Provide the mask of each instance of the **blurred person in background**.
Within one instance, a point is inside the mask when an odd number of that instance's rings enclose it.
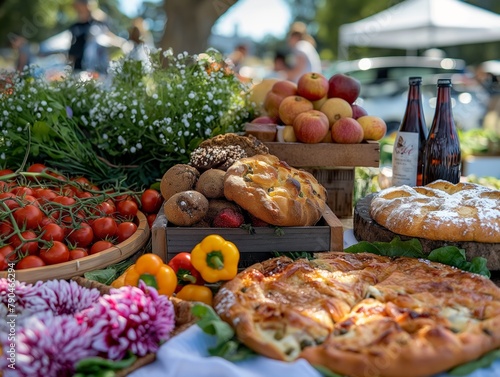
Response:
[[[296,82],[305,72],[312,72],[321,73],[322,71],[320,58],[315,46],[316,44],[313,37],[308,34],[306,25],[301,22],[294,22],[292,25],[288,34],[288,38],[287,40],[288,44],[292,50],[293,61],[292,66],[287,72],[287,79]]]
[[[274,56],[273,63],[273,68],[272,72],[268,74],[265,78],[270,78],[287,79],[287,74],[291,67],[288,63],[287,59],[287,55],[281,51],[277,51]]]
[[[239,44],[235,47],[234,51],[229,54],[227,58],[228,64],[230,65],[234,72],[239,73],[244,61],[248,54],[248,47],[243,44]]]
[[[155,45],[151,46],[152,42],[152,38],[148,38],[152,35],[148,31],[144,24],[144,20],[141,18],[135,18],[132,25],[129,31],[129,40],[132,44],[132,48],[128,55],[129,58],[134,60],[141,61],[144,68],[148,71],[151,67],[151,63],[149,57],[151,49],[152,47],[154,50],[154,46]]]
[[[122,47],[126,41],[122,38],[117,36],[110,31],[107,25],[107,16],[103,11],[98,8],[98,3],[94,0],[75,0],[73,5],[77,13],[77,20],[69,29],[72,34],[72,42],[68,54],[70,63],[75,71],[87,71],[96,72],[104,75],[107,71],[109,60],[108,47]]]
[[[30,44],[27,39],[19,35],[13,33],[9,33],[8,38],[11,44],[12,48],[16,51],[17,55],[15,66],[15,69],[20,72],[22,71],[32,63],[33,57]]]

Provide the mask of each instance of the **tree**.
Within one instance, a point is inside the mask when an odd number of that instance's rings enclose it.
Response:
[[[189,53],[198,53],[206,50],[208,38],[211,32],[212,27],[215,23],[229,8],[239,0],[163,0],[163,7],[167,18],[163,37],[159,46],[165,50],[171,47],[176,54],[185,51]]]

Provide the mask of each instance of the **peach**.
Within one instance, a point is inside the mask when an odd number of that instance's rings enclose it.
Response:
[[[286,80],[279,80],[273,84],[270,91],[266,94],[263,105],[266,114],[272,118],[279,118],[279,106],[281,102],[284,98],[289,96],[296,95],[297,91],[297,86],[294,82]]]
[[[293,124],[294,133],[298,141],[305,143],[312,144],[321,142],[328,132],[329,130],[329,121],[325,114],[315,109],[298,114],[295,118]]]

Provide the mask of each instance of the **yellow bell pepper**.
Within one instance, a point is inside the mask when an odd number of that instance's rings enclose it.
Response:
[[[134,265],[131,265],[117,278],[111,283],[111,286],[114,288],[120,288],[124,286],[125,286],[125,277],[127,273],[133,266]]]
[[[150,252],[139,257],[136,262],[126,273],[124,280],[125,285],[138,286],[139,280],[143,280],[148,286],[151,286],[157,289],[159,294],[170,296],[173,294],[177,285],[177,276],[173,269],[162,261],[160,257]]]
[[[206,282],[213,283],[223,280],[230,280],[236,276],[240,254],[238,248],[231,242],[226,240],[219,235],[212,234],[205,237],[200,243],[195,246],[191,252],[191,258],[192,264],[196,270],[198,270]]]
[[[189,301],[195,301],[202,302],[210,306],[212,306],[213,299],[213,295],[212,291],[209,287],[200,285],[192,284],[188,284],[183,286],[181,290],[176,294],[176,297],[182,300]]]

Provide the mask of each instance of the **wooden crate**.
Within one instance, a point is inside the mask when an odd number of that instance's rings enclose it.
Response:
[[[281,236],[277,235],[275,227],[255,227],[255,234],[251,234],[246,230],[238,228],[188,227],[172,226],[161,209],[152,227],[152,252],[160,256],[164,261],[168,261],[179,252],[190,251],[209,234],[217,234],[234,243],[238,248],[241,254],[239,267],[243,268],[255,263],[275,256],[275,252],[310,252],[343,251],[343,229],[342,224],[329,207],[327,207],[321,220],[315,226],[301,227],[284,227],[280,228],[285,234]]]
[[[327,191],[327,203],[337,217],[353,217],[354,167],[379,167],[380,147],[378,141],[366,141],[359,144],[342,144],[330,143],[308,144],[300,143],[266,142],[265,145],[269,148],[269,152],[296,168],[301,168],[311,172]]]

